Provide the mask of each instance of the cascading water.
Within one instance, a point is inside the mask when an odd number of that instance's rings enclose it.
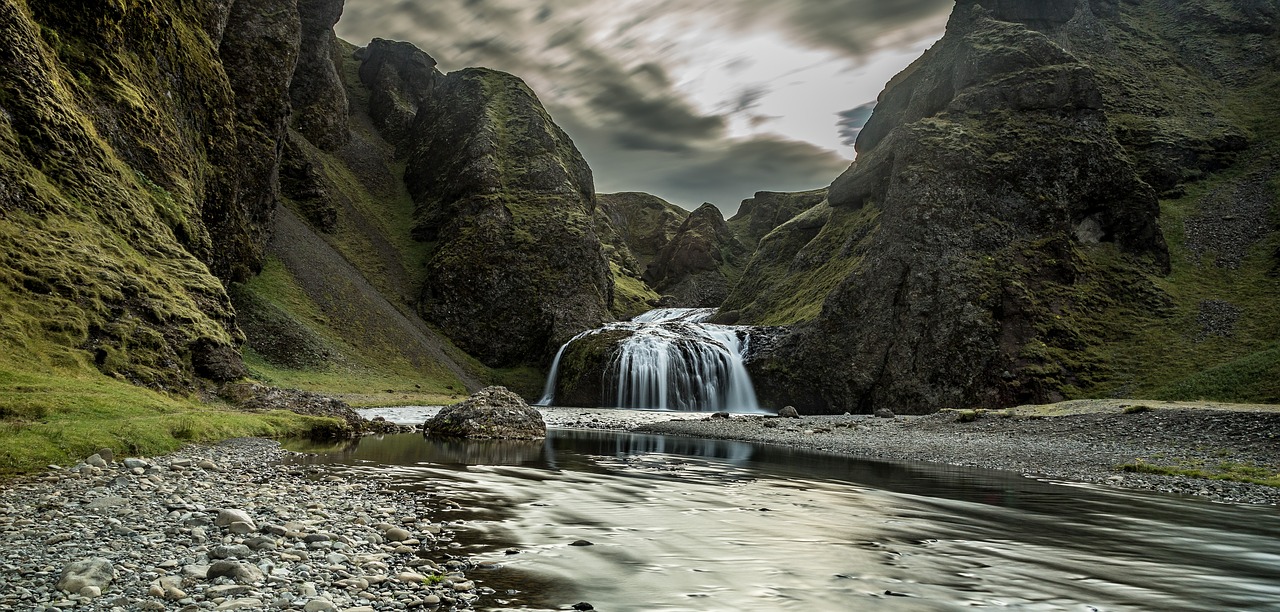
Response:
[[[613,323],[578,335],[560,348],[553,363],[542,398],[537,405],[553,405],[562,357],[570,346],[588,337],[607,332],[624,332],[629,334],[613,349],[603,373],[601,405],[609,407],[689,411],[710,411],[759,412],[760,408],[742,358],[748,347],[749,338],[745,328],[704,323],[716,309],[667,308],[650,311],[629,321]]]

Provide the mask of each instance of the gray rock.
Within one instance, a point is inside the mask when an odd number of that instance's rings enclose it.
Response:
[[[425,431],[430,435],[471,438],[533,439],[545,437],[546,426],[539,412],[527,405],[521,397],[503,387],[493,386],[478,391],[467,400],[458,404],[446,407],[424,424]]]
[[[240,610],[261,609],[264,605],[261,600],[254,598],[243,598],[245,599],[228,600],[217,606],[216,610],[220,611],[231,610]]]
[[[227,585],[216,585],[208,588],[204,591],[206,599],[210,599],[223,598],[246,594],[252,591],[251,587],[245,585],[233,584]]]
[[[880,418],[895,418],[895,413],[891,410],[887,408],[882,407],[874,410],[874,416]]]
[[[305,604],[303,608],[304,612],[335,612],[338,610],[337,606],[328,600],[320,599],[312,599]]]
[[[209,553],[210,559],[247,559],[252,556],[252,552],[249,546],[243,545],[220,545],[214,547]]]
[[[254,565],[237,561],[225,560],[219,560],[210,564],[207,574],[207,578],[227,577],[241,584],[250,584],[260,582],[266,577],[261,569]]]
[[[100,454],[94,454],[86,458],[84,462],[88,465],[95,467],[103,468],[107,466],[107,462]]]
[[[230,527],[235,523],[245,523],[251,527],[251,531],[256,531],[256,525],[251,517],[245,511],[236,509],[220,509],[215,522],[215,526],[226,527]]]
[[[104,558],[97,557],[70,563],[62,571],[56,587],[69,593],[77,593],[87,586],[94,586],[104,589],[115,577],[115,569],[111,562]]]
[[[130,457],[123,460],[124,466],[129,469],[144,469],[151,466],[149,462],[143,459]]]
[[[95,499],[84,505],[85,509],[103,509],[116,507],[126,505],[129,500],[123,497],[112,496]]]
[[[394,542],[404,541],[409,539],[413,536],[410,532],[402,528],[397,527],[389,529],[383,534],[386,540]]]
[[[778,416],[784,418],[799,418],[800,416],[798,412],[795,407],[791,406],[786,406],[778,411]]]

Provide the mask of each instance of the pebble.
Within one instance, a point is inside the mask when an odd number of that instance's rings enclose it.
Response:
[[[267,609],[360,612],[434,608],[440,611],[475,606],[477,589],[460,571],[447,581],[431,585],[425,575],[454,560],[459,571],[475,564],[452,556],[452,527],[427,520],[442,506],[432,497],[388,488],[384,483],[352,479],[326,466],[306,467],[277,463],[289,454],[272,441],[240,438],[212,446],[192,446],[172,455],[147,459],[116,456],[100,449],[97,460],[68,467],[51,466],[48,472],[7,482],[0,496],[0,612],[132,612],[145,609],[196,612]],[[368,526],[376,521],[387,524],[380,532]],[[397,544],[408,549],[400,555],[392,552]]]

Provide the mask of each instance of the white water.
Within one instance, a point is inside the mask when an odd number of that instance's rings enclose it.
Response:
[[[748,347],[747,334],[742,328],[704,323],[716,309],[666,308],[647,312],[630,321],[614,323],[579,334],[559,349],[549,374],[543,396],[536,404],[546,406],[553,405],[560,360],[568,346],[585,337],[606,331],[623,330],[633,332],[610,357],[605,371],[601,407],[690,411],[760,412],[755,393],[742,359]]]

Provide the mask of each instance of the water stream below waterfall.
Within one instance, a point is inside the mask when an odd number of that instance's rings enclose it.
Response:
[[[1159,495],[1041,482],[1006,473],[923,464],[893,464],[745,443],[595,431],[551,430],[546,441],[438,441],[411,434],[363,439],[335,452],[303,459],[333,464],[351,476],[450,498],[463,506],[429,518],[456,522],[462,546],[453,553],[501,564],[497,570],[473,570],[468,576],[497,591],[476,602],[478,610],[563,609],[583,600],[602,610],[952,610],[994,608],[1029,610],[1275,610],[1280,608],[1280,512],[1274,507],[1233,506]],[[570,546],[577,540],[591,541],[593,546]]]
[[[561,361],[567,349],[574,343],[605,332],[624,332],[628,336],[612,351],[602,375],[599,407],[661,410],[755,412],[761,411],[743,360],[749,341],[748,328],[705,323],[717,310],[713,308],[664,308],[644,313],[629,321],[617,322],[579,334],[560,347],[554,359],[543,394],[537,405],[554,406]]]

